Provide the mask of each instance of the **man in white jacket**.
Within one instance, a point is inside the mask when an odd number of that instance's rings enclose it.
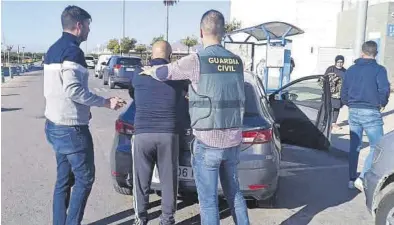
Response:
[[[53,224],[63,225],[80,224],[83,217],[84,211],[95,177],[94,153],[92,137],[88,127],[91,116],[90,111],[90,106],[105,107],[116,110],[125,104],[124,100],[116,97],[106,99],[90,92],[88,86],[88,79],[89,73],[83,52],[78,45],[87,40],[91,17],[86,11],[76,6],[68,6],[63,12],[61,18],[63,30],[62,37],[53,44],[46,53],[44,61],[44,94],[46,101],[45,114],[46,118],[45,131],[47,139],[55,151],[57,164],[57,176],[53,200]]]

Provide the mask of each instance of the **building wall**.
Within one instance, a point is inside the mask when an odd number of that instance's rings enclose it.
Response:
[[[388,71],[389,79],[393,87],[394,83],[394,37],[389,37],[387,33],[387,25],[386,27],[385,37],[384,64]],[[388,20],[388,24],[393,24],[394,26],[394,3],[389,4],[389,12],[387,16],[388,17],[387,22]]]
[[[394,3],[392,2],[379,3],[381,4],[370,5],[368,9],[367,20],[366,35],[365,40],[373,40],[380,39],[379,57],[378,62],[387,68],[390,81],[394,84],[394,37],[387,37],[387,24],[394,24],[394,17],[391,15],[394,11]],[[338,21],[337,42],[336,47],[341,48],[353,48],[355,38],[356,28],[355,24],[357,20],[357,13],[356,9],[351,9],[351,10],[343,12],[338,15]]]
[[[304,30],[305,33],[297,37],[293,37],[292,51],[292,55],[295,61],[296,66],[292,74],[292,79],[299,77],[315,74],[319,69],[317,68],[318,62],[318,51],[319,47],[335,47],[336,38],[337,15],[342,9],[342,0],[278,0],[274,1],[270,0],[231,0],[231,11],[230,15],[231,19],[241,20],[243,28],[271,21],[280,21],[292,24]]]

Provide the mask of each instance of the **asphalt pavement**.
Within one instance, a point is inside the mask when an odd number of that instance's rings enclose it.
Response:
[[[2,85],[1,118],[2,136],[1,140],[2,156],[1,176],[2,182],[2,197],[1,224],[18,225],[30,224],[35,225],[51,224],[52,204],[52,193],[55,180],[56,168],[54,153],[45,138],[44,129],[44,114],[45,100],[43,96],[43,78],[41,71],[22,76],[18,76]],[[306,224],[319,225],[362,225],[373,224],[371,215],[367,212],[364,195],[353,190],[347,190],[347,174],[348,168],[346,159],[320,151],[290,146],[285,146],[282,165],[278,204],[276,208],[270,209],[257,209],[250,206],[249,213],[251,224],[260,225],[302,225]],[[96,180],[86,208],[83,224],[99,225],[104,224],[131,224],[134,217],[134,212],[132,208],[132,196],[126,196],[118,194],[113,190],[110,177],[109,156],[114,134],[114,122],[121,111],[113,111],[103,108],[92,108],[93,117],[90,125],[95,147]],[[199,211],[198,204],[188,204],[179,200],[176,216],[177,224],[199,224]],[[102,84],[102,81],[92,75],[90,79],[90,90],[105,97],[118,96],[130,101],[127,90],[118,88],[112,90]],[[153,194],[151,198],[151,208],[149,212],[152,224],[158,224],[158,219],[160,215],[160,198]],[[225,203],[220,203],[221,224],[233,224],[230,214]]]

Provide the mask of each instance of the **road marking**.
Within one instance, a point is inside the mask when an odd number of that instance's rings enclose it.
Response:
[[[335,169],[342,168],[346,168],[349,166],[346,164],[343,164],[341,165],[322,166],[308,166],[302,167],[304,166],[293,168],[281,168],[280,170],[284,172],[293,172],[300,171],[317,170]]]
[[[108,92],[109,90],[105,88],[94,88],[95,92]]]

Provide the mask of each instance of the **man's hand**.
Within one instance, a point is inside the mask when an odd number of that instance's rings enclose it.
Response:
[[[154,70],[155,68],[151,66],[146,66],[142,67],[142,69],[143,71],[138,74],[142,75],[145,75],[152,76],[154,72]]]
[[[110,97],[112,98],[108,98],[106,101],[105,107],[106,107],[113,110],[117,110],[127,104],[126,101],[120,98],[116,97]]]
[[[164,66],[162,65],[157,65],[153,66],[146,66],[142,67],[142,70],[144,71],[140,72],[140,75],[144,75],[153,76],[155,71],[160,67]]]

